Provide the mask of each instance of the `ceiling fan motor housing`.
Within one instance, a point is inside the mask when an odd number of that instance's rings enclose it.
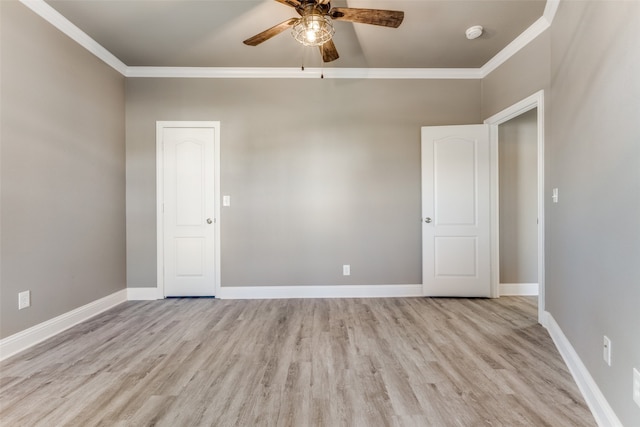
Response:
[[[303,15],[304,11],[308,10],[308,8],[312,8],[317,10],[323,14],[327,14],[331,8],[330,2],[323,2],[320,0],[300,0],[300,6],[296,8],[301,15]]]

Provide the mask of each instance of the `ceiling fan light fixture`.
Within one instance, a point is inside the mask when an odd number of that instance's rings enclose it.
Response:
[[[312,12],[301,17],[292,27],[292,35],[297,41],[306,46],[320,46],[331,40],[335,32],[335,29],[329,17],[321,14]]]
[[[324,63],[335,61],[340,57],[332,39],[335,33],[333,21],[342,21],[396,28],[401,24],[404,18],[404,11],[340,7],[333,8],[328,0],[278,0],[276,1],[293,8],[301,16],[290,18],[243,41],[245,45],[256,46],[290,29],[293,37],[301,44],[307,46],[318,46]]]

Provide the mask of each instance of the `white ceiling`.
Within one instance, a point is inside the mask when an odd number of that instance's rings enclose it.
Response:
[[[46,0],[52,7],[128,66],[185,67],[297,67],[303,65],[316,68],[322,64],[317,48],[306,48],[296,42],[287,31],[255,47],[243,45],[242,41],[280,22],[297,15],[294,9],[273,0]],[[341,57],[324,67],[349,68],[477,68],[482,66],[543,15],[545,0],[335,0],[331,6],[401,10],[405,12],[404,23],[397,29],[345,22],[335,22],[336,34],[333,38]],[[466,40],[465,30],[473,25],[482,25],[486,31],[478,40]]]

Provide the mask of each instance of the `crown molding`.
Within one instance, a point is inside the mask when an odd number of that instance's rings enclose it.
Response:
[[[127,66],[110,52],[63,16],[49,5],[43,0],[19,0],[26,6],[83,47],[110,66],[123,75],[126,75]]]
[[[484,65],[480,69],[482,78],[487,76],[523,48],[536,38],[552,25],[560,0],[547,0],[543,16],[538,19],[528,28],[509,44],[499,52]]]
[[[125,77],[160,78],[315,78],[338,79],[481,79],[480,69],[454,69],[384,68],[308,68],[303,69],[299,68],[258,67],[238,68],[230,67],[127,67]]]
[[[546,2],[545,9],[543,13],[543,17],[549,22],[549,25],[551,25],[553,21],[559,5],[560,1],[561,0],[547,0]]]
[[[485,77],[546,30],[551,25],[559,4],[560,0],[547,0],[543,16],[480,68],[308,68],[303,71],[299,68],[255,67],[238,68],[234,67],[148,67],[128,66],[54,9],[43,0],[19,0],[26,6],[107,64],[126,77],[177,78],[312,78],[345,79],[481,79]]]
[[[480,68],[482,78],[487,76],[523,48],[536,38],[550,26],[550,24],[544,16],[536,21],[528,28]]]

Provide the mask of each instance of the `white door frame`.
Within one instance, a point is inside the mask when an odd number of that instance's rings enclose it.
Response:
[[[215,254],[214,258],[215,272],[215,296],[219,296],[221,279],[220,262],[220,152],[220,121],[156,121],[156,196],[157,204],[156,208],[157,218],[157,298],[161,299],[165,298],[164,277],[164,230],[163,221],[164,191],[164,161],[163,144],[162,137],[164,128],[214,128],[214,174],[215,178],[214,187],[215,194],[214,205],[214,221],[215,233],[214,242]]]
[[[532,95],[488,118],[483,122],[490,125],[491,184],[491,204],[492,208],[491,219],[491,261],[492,265],[491,272],[491,297],[499,297],[499,201],[498,148],[498,126],[532,109],[537,108],[537,178],[538,232],[537,236],[538,252],[538,282],[539,286],[538,301],[538,321],[543,324],[545,309],[545,265],[544,234],[545,230],[544,221],[544,118],[544,91],[540,90]]]

